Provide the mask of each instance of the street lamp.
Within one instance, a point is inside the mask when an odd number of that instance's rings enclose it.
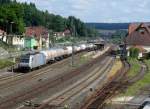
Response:
[[[11,23],[10,21],[10,36],[12,33],[12,25],[14,24],[13,20]],[[11,37],[11,41],[10,42],[12,45],[12,40],[13,36],[13,35],[9,37]]]
[[[10,23],[10,32],[12,35],[12,27],[14,23],[13,21],[11,22]]]

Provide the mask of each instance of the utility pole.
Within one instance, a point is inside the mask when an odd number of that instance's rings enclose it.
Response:
[[[74,41],[73,36],[76,36],[76,32],[75,27],[73,24],[72,33],[73,31],[72,38],[72,52],[71,65],[73,68],[74,64]]]
[[[13,31],[12,30],[14,22],[10,22],[10,35],[11,39],[10,37],[11,41],[11,45],[12,44],[13,36]]]
[[[74,44],[72,42],[72,53],[71,64],[72,68],[74,65]]]
[[[53,35],[54,35],[52,30],[49,30],[49,48],[51,48],[53,44]]]

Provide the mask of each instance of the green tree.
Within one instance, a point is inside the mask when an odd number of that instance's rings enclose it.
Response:
[[[134,58],[138,58],[139,54],[139,50],[140,49],[136,48],[133,47],[129,49],[130,55],[130,57]]]
[[[0,6],[2,4],[6,4],[11,3],[11,0],[0,0]]]
[[[15,0],[0,0],[0,28],[4,29],[6,32],[10,33],[11,31],[11,26],[13,27],[12,30],[13,33],[17,34],[21,34],[25,31],[24,27],[31,26],[44,26],[53,31],[58,32],[64,31],[65,29],[69,29],[73,35],[74,33],[75,35],[76,36],[80,37],[91,36],[89,37],[94,36],[96,31],[91,28],[87,28],[84,23],[79,19],[78,19],[73,16],[69,16],[68,18],[64,18],[61,16],[52,14],[47,11],[41,11],[37,9],[34,3],[27,4],[26,2],[24,3],[17,3],[17,1]],[[13,25],[12,23],[13,21]]]

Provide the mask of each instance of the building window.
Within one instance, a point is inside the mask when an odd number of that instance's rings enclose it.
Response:
[[[146,29],[142,28],[138,30],[141,34],[144,34],[145,30]]]

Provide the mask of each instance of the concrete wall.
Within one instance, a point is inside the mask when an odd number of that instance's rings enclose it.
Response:
[[[143,53],[139,53],[138,59],[139,57],[139,59],[143,57]]]
[[[6,36],[4,36],[0,35],[0,39],[4,42],[6,42]],[[3,41],[2,39],[3,36]]]

